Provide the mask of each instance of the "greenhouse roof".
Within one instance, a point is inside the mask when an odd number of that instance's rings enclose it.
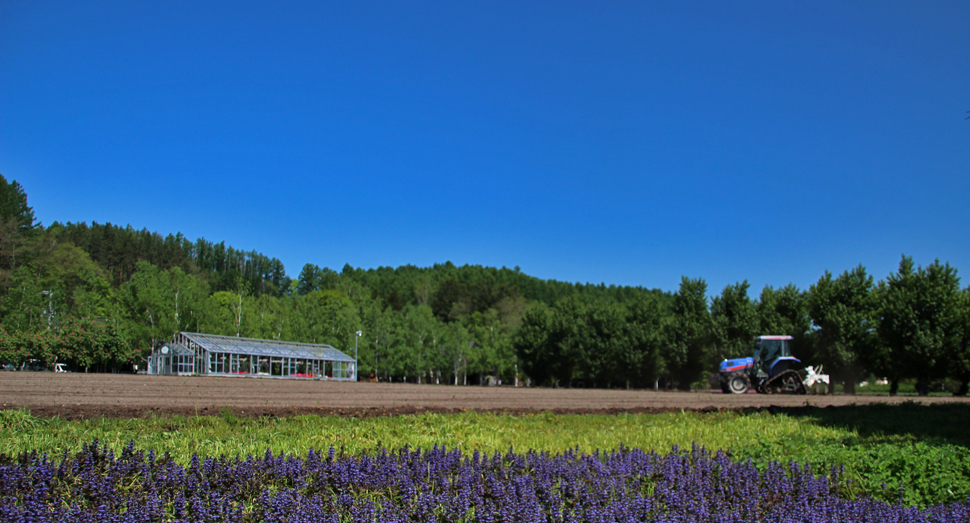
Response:
[[[317,344],[310,344],[271,340],[255,339],[195,333],[182,332],[181,335],[208,351],[213,352],[275,357],[284,357],[349,362],[355,362],[353,358],[329,345]]]
[[[162,354],[171,353],[175,355],[193,355],[194,353],[192,350],[179,343],[169,342],[162,348]],[[168,351],[165,350],[167,347]]]

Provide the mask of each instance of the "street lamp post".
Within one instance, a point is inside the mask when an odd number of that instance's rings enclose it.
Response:
[[[359,338],[362,334],[362,331],[358,330],[355,337],[355,356],[354,377],[354,381],[358,381],[358,366],[359,368],[358,359],[358,342]]]

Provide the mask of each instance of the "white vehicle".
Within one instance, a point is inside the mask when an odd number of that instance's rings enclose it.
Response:
[[[66,364],[62,363],[55,363],[54,366],[54,371],[57,373],[65,373],[69,372],[66,367]]]

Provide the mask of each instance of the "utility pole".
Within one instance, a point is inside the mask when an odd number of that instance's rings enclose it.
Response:
[[[354,381],[358,381],[358,344],[359,338],[362,334],[362,330],[357,330],[355,338],[355,354],[354,377]]]

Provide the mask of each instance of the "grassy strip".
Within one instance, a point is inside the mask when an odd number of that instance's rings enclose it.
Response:
[[[842,464],[853,483],[852,491],[917,507],[964,500],[970,495],[970,451],[967,447],[970,408],[962,405],[924,406],[907,405],[826,409],[790,409],[783,411],[606,415],[557,415],[549,413],[521,416],[482,413],[440,414],[357,419],[329,416],[301,416],[289,418],[238,418],[227,411],[220,417],[161,417],[145,419],[101,419],[75,422],[35,418],[22,411],[0,411],[0,453],[12,455],[30,450],[53,455],[78,451],[81,445],[96,439],[118,452],[133,439],[139,448],[167,452],[184,464],[193,456],[229,456],[262,455],[267,449],[304,456],[309,448],[324,449],[333,446],[354,453],[386,448],[442,446],[470,453],[531,449],[556,453],[572,448],[587,452],[626,446],[666,453],[675,445],[688,449],[692,443],[728,451],[737,459],[750,459],[761,467],[772,461],[810,463],[815,471]],[[901,499],[899,489],[907,489]]]
[[[79,450],[81,445],[95,439],[118,451],[133,439],[140,448],[154,448],[158,453],[169,452],[178,462],[187,463],[193,454],[204,456],[262,455],[268,448],[276,452],[303,454],[310,448],[325,449],[332,446],[356,453],[381,447],[396,448],[405,446],[427,448],[437,445],[466,451],[506,452],[510,447],[521,450],[531,449],[556,453],[577,448],[583,452],[618,448],[620,444],[665,453],[674,445],[689,448],[693,441],[712,449],[729,449],[746,442],[751,433],[772,440],[781,440],[803,435],[813,440],[836,439],[845,436],[841,430],[815,425],[807,421],[761,413],[745,415],[734,412],[643,415],[560,415],[549,413],[521,416],[485,413],[439,414],[365,418],[326,416],[299,416],[287,418],[238,418],[227,412],[221,417],[160,417],[144,419],[102,419],[79,421],[34,418],[22,411],[2,411],[0,415],[0,452],[10,454],[31,450],[55,455]]]

